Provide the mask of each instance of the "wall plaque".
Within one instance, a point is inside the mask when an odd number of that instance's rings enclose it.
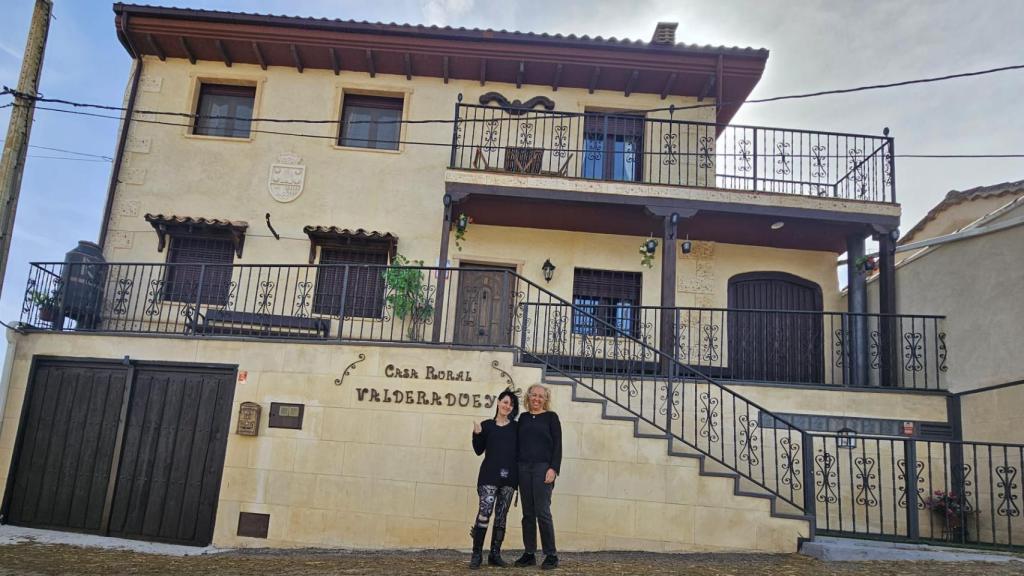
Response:
[[[301,164],[302,160],[298,155],[285,153],[279,156],[278,162],[271,164],[269,173],[268,188],[271,196],[278,202],[286,203],[297,199],[303,190],[306,171],[306,167]]]
[[[240,435],[251,436],[257,436],[259,428],[261,409],[259,404],[251,402],[243,402],[240,406],[236,432]]]
[[[269,527],[270,515],[257,513],[244,512],[240,512],[237,533],[238,536],[261,538],[267,538]]]
[[[304,404],[279,403],[273,402],[271,404],[268,426],[274,428],[297,429],[302,429],[302,424],[304,412]]]

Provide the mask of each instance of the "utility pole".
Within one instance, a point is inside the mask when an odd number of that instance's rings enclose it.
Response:
[[[31,126],[35,108],[35,99],[21,95],[34,96],[38,94],[40,76],[52,11],[52,0],[36,0],[27,40],[17,89],[20,95],[16,96],[12,108],[0,166],[0,294],[2,289],[9,258],[9,254]]]

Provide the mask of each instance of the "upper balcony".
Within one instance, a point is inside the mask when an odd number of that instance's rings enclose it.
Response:
[[[518,176],[539,176],[649,185],[646,195],[664,195],[653,191],[655,186],[712,189],[751,193],[762,193],[887,204],[896,203],[892,137],[712,123],[673,119],[674,109],[664,110],[665,119],[626,113],[573,113],[465,104],[457,104],[450,168],[501,173]]]

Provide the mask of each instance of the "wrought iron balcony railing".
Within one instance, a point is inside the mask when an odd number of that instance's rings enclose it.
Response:
[[[894,144],[891,137],[696,122],[672,119],[672,112],[660,117],[626,114],[523,111],[457,103],[450,161],[451,168],[600,180],[790,194],[889,203],[895,203]]]

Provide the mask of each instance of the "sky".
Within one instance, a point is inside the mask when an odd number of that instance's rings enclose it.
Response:
[[[589,1],[521,0],[501,4],[480,0],[402,0],[398,1],[298,0],[280,1],[190,0],[186,2],[148,0],[168,6],[392,22],[610,36],[649,40],[657,21],[678,21],[677,42],[767,48],[771,52],[763,77],[751,99],[920,78],[1024,63],[1024,0],[853,1],[773,0],[673,0]],[[941,154],[1024,153],[1024,114],[1020,114],[1024,70],[902,88],[794,101],[745,105],[733,120],[737,123],[812,130],[879,134],[889,126],[898,153]],[[49,158],[74,156],[38,147],[56,148],[112,157],[116,146],[117,121],[38,111],[35,117],[18,210],[10,261],[0,304],[0,319],[9,322],[18,318],[30,261],[57,261],[80,240],[97,240],[112,163],[82,155],[78,161]],[[119,106],[128,82],[130,59],[116,39],[111,2],[96,0],[56,0],[41,82],[43,96]],[[908,229],[950,190],[1024,179],[1024,158],[955,160],[896,158],[897,196],[903,207],[902,230]],[[0,85],[16,86],[34,0],[4,0],[4,18],[0,20]],[[0,110],[0,124],[6,129],[10,109]]]

